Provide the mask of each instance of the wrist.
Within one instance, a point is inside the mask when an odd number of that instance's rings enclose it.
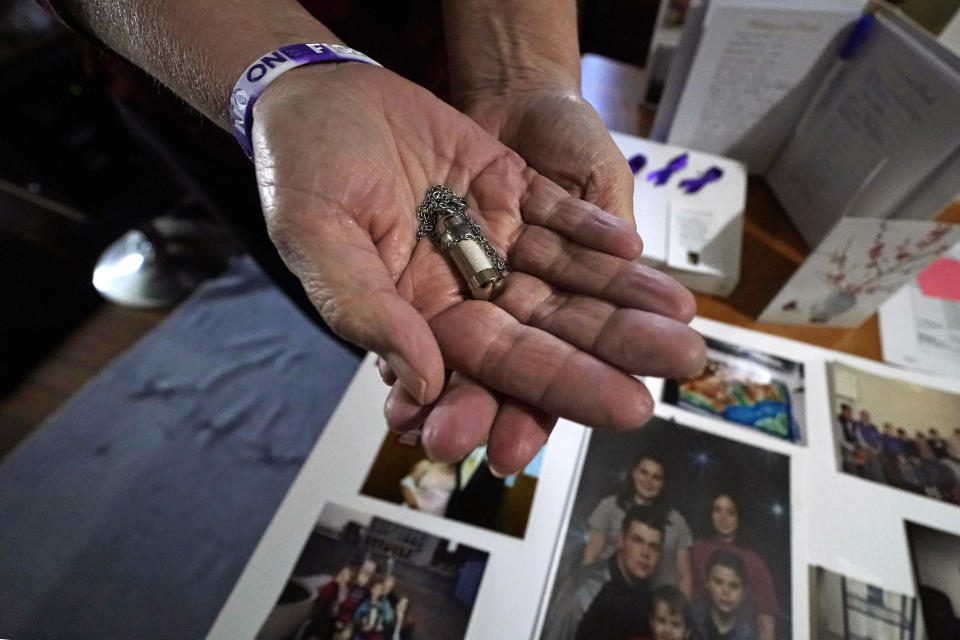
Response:
[[[459,96],[458,108],[490,133],[499,137],[507,136],[518,127],[522,126],[529,113],[534,112],[540,114],[547,110],[569,107],[571,103],[586,102],[578,90],[562,84],[545,85],[541,87],[529,86],[523,89],[505,92],[495,91],[478,91],[465,96]]]
[[[299,43],[280,47],[260,57],[242,73],[232,91],[229,102],[231,130],[247,156],[253,160],[252,133],[255,107],[261,95],[276,81],[293,71],[306,66],[328,65],[346,62],[358,62],[370,65],[380,66],[377,62],[360,52],[339,44],[317,43]]]
[[[259,57],[278,47],[297,42],[341,43],[328,29],[309,14],[297,0],[252,0],[242,3],[225,3],[214,0],[169,1],[160,3],[139,0],[126,3],[71,2],[72,12],[78,23],[108,46],[153,76],[214,122],[225,129],[230,127],[229,97],[239,75]]]
[[[355,90],[366,81],[361,77],[349,77],[357,72],[383,71],[382,67],[376,67],[353,62],[339,62],[327,64],[308,65],[291,70],[275,80],[262,93],[253,108],[253,123],[264,123],[268,121],[285,121],[289,111],[308,102],[311,96],[322,90],[326,95],[336,95],[348,86]]]
[[[444,5],[444,20],[450,69],[451,95],[455,106],[463,107],[479,100],[502,97],[511,93],[538,90],[562,90],[580,94],[580,59],[577,39],[575,4],[572,0],[448,0]]]
[[[548,68],[544,65],[521,68],[503,69],[498,72],[472,78],[470,82],[454,83],[451,89],[451,101],[454,107],[466,112],[483,104],[492,105],[522,102],[532,96],[552,94],[566,96],[572,99],[581,99],[579,68],[576,73],[564,68]]]
[[[247,30],[249,35],[235,38],[215,55],[219,59],[219,63],[211,66],[219,71],[216,76],[217,80],[218,108],[214,115],[214,120],[225,128],[230,129],[232,124],[231,103],[232,94],[240,77],[260,60],[278,49],[296,43],[327,43],[333,45],[343,45],[342,41],[299,6],[282,16],[273,16],[265,23],[258,23],[256,28],[252,27]]]
[[[330,134],[330,127],[360,131],[370,127],[377,127],[384,116],[382,85],[395,77],[393,73],[381,67],[360,63],[345,62],[329,64],[307,65],[289,71],[270,84],[254,105],[252,135],[255,151],[255,158],[258,163],[266,157],[261,155],[261,149],[267,149],[273,154],[279,155],[289,148],[301,149],[314,144],[318,148],[325,148],[323,144],[306,141],[323,139]]]

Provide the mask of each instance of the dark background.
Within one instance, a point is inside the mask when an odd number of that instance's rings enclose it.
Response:
[[[33,0],[0,0],[0,116],[6,124],[0,147],[0,306],[4,313],[0,331],[0,396],[12,390],[62,339],[104,304],[90,282],[94,265],[101,252],[122,233],[160,215],[209,221],[230,217],[232,230],[252,246],[264,238],[250,166],[231,139],[174,99],[154,81],[130,82],[137,72],[118,72],[118,63],[58,23]],[[581,32],[581,49],[640,65],[644,63],[658,5],[657,0],[584,0],[578,3]],[[414,1],[375,7],[383,29],[419,21],[418,7],[430,2]],[[282,269],[273,251],[254,247],[254,254],[269,274]],[[202,152],[194,140],[216,138],[217,147]],[[292,280],[278,283],[296,297],[300,290]],[[73,210],[77,216],[62,215],[57,204]],[[374,3],[357,0],[357,9],[374,7]],[[303,297],[293,300],[309,312]],[[129,107],[126,119],[118,105]]]
[[[789,475],[789,457],[715,436],[659,418],[655,418],[640,430],[624,433],[611,433],[598,430],[593,431],[576,496],[555,585],[561,584],[580,560],[589,530],[586,522],[600,500],[615,492],[639,455],[647,452],[657,455],[669,467],[664,493],[668,504],[680,512],[690,526],[695,540],[710,537],[709,504],[718,489],[728,490],[738,496],[740,515],[739,531],[741,544],[755,550],[765,561],[772,574],[782,612],[789,619],[791,603],[791,529]]]

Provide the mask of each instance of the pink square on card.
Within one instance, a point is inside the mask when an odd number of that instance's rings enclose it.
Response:
[[[938,258],[917,276],[917,283],[925,296],[954,301],[960,301],[960,260],[952,258]]]

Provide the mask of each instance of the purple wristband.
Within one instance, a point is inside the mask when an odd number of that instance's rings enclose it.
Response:
[[[314,44],[295,44],[282,47],[260,58],[245,70],[235,85],[231,94],[229,107],[232,130],[240,145],[248,157],[252,159],[253,155],[251,134],[253,122],[252,112],[255,101],[269,84],[283,73],[297,67],[309,64],[332,62],[353,61],[382,66],[371,58],[347,46],[334,44],[312,43]]]

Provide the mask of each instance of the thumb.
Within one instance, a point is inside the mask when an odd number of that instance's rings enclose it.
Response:
[[[635,227],[633,200],[634,190],[634,177],[627,162],[613,140],[603,141],[604,151],[598,155],[603,159],[595,163],[586,184],[582,198],[600,208],[617,216]]]
[[[369,235],[355,225],[332,225],[325,232],[301,237],[295,248],[286,243],[277,243],[287,264],[300,279],[307,294],[328,326],[340,337],[376,353],[383,358],[405,390],[422,405],[436,401],[444,385],[444,366],[440,349],[426,320],[398,291],[377,249]]]

